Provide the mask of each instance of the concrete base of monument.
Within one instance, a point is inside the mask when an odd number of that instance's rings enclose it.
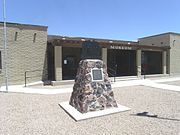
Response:
[[[103,110],[95,111],[84,113],[82,113],[75,109],[73,106],[69,105],[69,102],[63,102],[59,104],[62,108],[63,109],[76,121],[78,121],[92,118],[96,117],[105,116],[103,115],[108,115],[112,114],[126,111],[130,110],[130,108],[118,104],[118,107],[114,107]]]

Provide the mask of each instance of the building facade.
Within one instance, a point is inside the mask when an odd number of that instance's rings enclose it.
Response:
[[[165,33],[157,35],[141,38],[139,40],[139,44],[141,45],[143,44],[153,46],[166,46],[170,47],[169,51],[162,55],[166,55],[167,58],[166,61],[168,67],[167,68],[167,74],[176,75],[176,74],[180,74],[180,70],[179,66],[180,60],[180,34],[176,33],[168,32],[170,33]]]
[[[74,79],[76,74],[76,70],[78,66],[78,64],[81,59],[81,53],[82,43],[86,41],[90,41],[98,43],[101,48],[102,59],[107,65],[107,69],[110,76],[114,76],[118,77],[125,76],[136,76],[140,77],[145,74],[147,75],[156,74],[167,74],[168,69],[167,60],[167,55],[170,49],[170,46],[152,46],[148,44],[145,44],[137,42],[128,41],[114,40],[103,39],[81,38],[66,37],[58,36],[48,36],[48,46],[52,46],[50,51],[52,56],[49,61],[53,62],[48,64],[49,69],[55,69],[48,72],[49,76],[51,73],[53,74],[51,80],[59,81],[69,79]],[[51,61],[54,59],[54,62]]]
[[[38,81],[44,79],[46,74],[44,70],[45,70],[47,66],[46,64],[46,60],[47,38],[47,27],[45,26],[30,25],[24,24],[11,23],[7,23],[7,60],[8,76],[9,84],[20,84],[24,83],[25,77],[25,71],[27,76],[27,81],[30,82]],[[4,23],[0,22],[0,42],[1,62],[1,66],[0,75],[1,85],[3,85],[4,81],[4,50],[3,46],[4,42],[3,31],[3,24]]]
[[[136,42],[130,41],[115,40],[105,39],[87,38],[79,37],[68,37],[51,35],[47,35],[47,26],[31,25],[27,24],[7,23],[7,48],[8,56],[7,63],[8,69],[8,76],[9,84],[20,84],[27,83],[39,81],[44,80],[55,81],[70,80],[75,78],[78,65],[81,58],[82,44],[86,41],[92,42],[96,42],[101,48],[101,57],[103,61],[107,64],[107,68],[109,76],[113,77],[114,76],[118,77],[125,76],[135,76],[140,77],[143,75],[168,75],[180,74],[179,62],[180,64],[180,34],[176,33],[166,33],[147,37],[141,38]],[[0,82],[2,86],[4,83],[4,55],[3,40],[4,42],[3,33],[3,24],[4,23],[0,22]]]

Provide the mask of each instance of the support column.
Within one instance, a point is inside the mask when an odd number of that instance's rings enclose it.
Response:
[[[166,62],[167,61],[166,54],[167,56],[166,51],[163,51],[162,54],[162,73],[165,74],[166,74],[167,65]]]
[[[54,53],[55,57],[54,56],[55,59],[55,80],[57,81],[61,81],[62,79],[62,46],[55,46],[54,48],[55,50],[54,51],[55,55]]]
[[[136,59],[137,73],[137,77],[140,78],[141,78],[141,50],[137,50],[136,53]]]
[[[107,48],[102,48],[102,58],[103,62],[107,65]]]

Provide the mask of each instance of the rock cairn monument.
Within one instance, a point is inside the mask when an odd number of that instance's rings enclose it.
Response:
[[[117,107],[117,104],[114,98],[114,94],[112,90],[110,81],[108,77],[107,70],[107,66],[103,62],[101,59],[101,49],[96,42],[88,41],[87,41],[82,44],[82,59],[79,63],[79,68],[78,68],[76,77],[75,82],[73,88],[73,92],[72,92],[69,104],[74,107],[80,112],[82,113],[86,113],[90,111],[103,110],[107,108],[113,107]]]

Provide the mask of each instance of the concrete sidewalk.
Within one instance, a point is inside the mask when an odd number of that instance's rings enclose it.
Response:
[[[155,80],[146,79],[132,80],[124,81],[112,82],[112,88],[126,87],[130,86],[134,86],[141,85],[151,87],[167,90],[176,91],[180,91],[180,86],[171,85],[165,84],[161,84],[158,82],[165,82],[176,81],[180,81],[180,77],[171,77],[171,78]],[[12,85],[8,87],[8,92],[15,92],[26,93],[43,94],[58,94],[67,93],[71,93],[73,89],[73,85],[67,85],[67,87],[57,88],[50,89],[42,88],[38,88],[24,87],[24,85]],[[0,90],[2,92],[6,92],[5,86],[2,86]]]

